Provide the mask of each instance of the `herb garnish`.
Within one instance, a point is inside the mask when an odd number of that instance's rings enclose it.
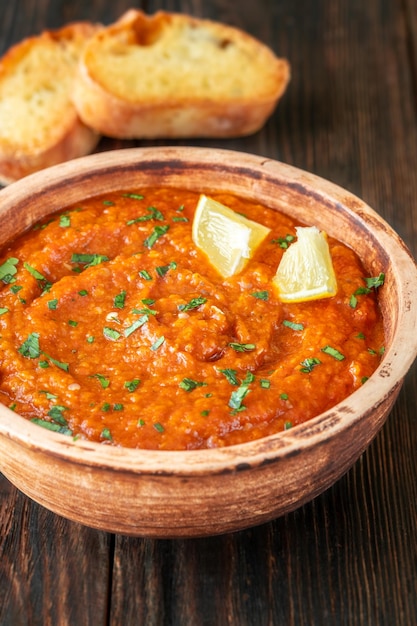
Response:
[[[148,271],[146,270],[141,270],[140,269],[139,274],[143,279],[148,281],[152,280],[152,278]]]
[[[16,264],[20,261],[16,258],[10,256],[0,267],[0,279],[4,284],[9,284],[15,281],[14,277],[17,272]]]
[[[43,355],[56,366],[61,369],[68,372],[69,370],[69,364],[64,362],[60,362],[44,352],[42,352]],[[38,364],[41,365],[41,362]]]
[[[287,327],[291,329],[296,331],[300,331],[304,330],[304,325],[300,323],[295,323],[288,320],[283,320],[282,324]]]
[[[116,330],[109,327],[104,327],[103,330],[103,335],[107,338],[111,340],[116,341],[120,338],[121,334],[120,332]]]
[[[219,369],[218,371],[222,373],[226,378],[230,384],[238,386],[239,384],[239,380],[237,376],[237,371],[233,369],[227,368],[225,369]]]
[[[249,386],[255,379],[255,375],[251,372],[247,371],[245,378],[237,390],[233,391],[230,397],[228,405],[236,412],[244,411],[246,407],[242,404],[244,399],[250,391]]]
[[[308,358],[301,362],[302,368],[299,370],[304,373],[310,373],[317,365],[321,364],[321,362],[318,358],[314,357],[310,357],[312,358]]]
[[[245,408],[242,403],[244,399],[249,392],[249,387],[246,385],[241,385],[237,390],[233,391],[230,397],[229,402],[229,407],[237,411],[241,411]]]
[[[73,432],[66,426],[62,425],[55,422],[49,421],[39,418],[31,418],[31,422],[43,427],[49,430],[54,431],[60,434],[71,436]]]
[[[108,388],[110,384],[110,382],[108,378],[101,374],[97,373],[90,376],[92,378],[97,378],[100,383],[101,387],[104,389]]]
[[[19,353],[28,358],[38,358],[41,353],[39,342],[39,333],[31,333],[18,350]]]
[[[258,299],[265,301],[267,301],[269,297],[269,292],[265,290],[261,291],[259,291],[251,293],[252,296]]]
[[[133,193],[127,192],[129,193],[124,193],[123,192],[122,197],[126,197],[131,199],[142,200],[144,199],[144,195]]]
[[[148,248],[148,249],[152,248],[156,241],[166,233],[169,229],[169,225],[166,225],[162,226],[155,226],[152,233],[144,240],[144,246]]]
[[[184,304],[181,304],[177,307],[179,311],[187,311],[195,309],[199,307],[207,302],[207,298],[203,297],[192,298],[188,303]]]
[[[282,237],[275,239],[272,240],[272,243],[276,243],[280,246],[279,247],[283,249],[287,249],[289,244],[295,239],[295,236],[291,235],[292,234],[288,234],[284,237]]]
[[[207,383],[194,380],[190,378],[185,378],[179,383],[179,387],[183,389],[188,392],[192,391],[198,387],[205,386],[207,385]]]
[[[144,315],[143,315],[137,320],[124,330],[124,335],[125,337],[129,337],[133,332],[145,324],[149,320],[149,316],[146,314]]]
[[[48,412],[48,416],[54,421],[60,424],[65,426],[67,425],[67,421],[63,416],[63,412],[69,409],[67,407],[59,405],[54,405]]]
[[[174,262],[170,262],[168,265],[162,266],[158,266],[155,268],[157,273],[160,277],[164,277],[167,272],[172,269],[176,269],[177,267],[177,263],[173,261]]]
[[[101,263],[109,260],[109,257],[105,255],[95,254],[73,253],[71,257],[71,262],[81,264],[85,266],[85,269],[94,266],[101,264]]]
[[[110,428],[104,428],[101,433],[101,437],[104,439],[111,441],[113,440],[111,433],[109,429]]]
[[[345,359],[345,357],[341,352],[334,348],[328,345],[327,345],[321,349],[322,351],[323,352],[331,356],[336,359],[336,360],[341,361]]]
[[[63,228],[67,228],[71,226],[71,220],[69,215],[67,214],[62,214],[59,219],[59,226]]]
[[[120,293],[115,296],[114,300],[114,304],[115,308],[122,309],[124,308],[125,304],[126,295],[127,295],[125,290],[122,290]]]
[[[247,343],[246,344],[242,343],[232,342],[228,344],[228,345],[237,352],[245,352],[252,351],[256,349],[256,345],[255,344]]]
[[[349,304],[351,308],[356,308],[357,304],[357,295],[366,295],[370,293],[373,289],[377,289],[383,285],[385,281],[385,274],[381,272],[378,276],[374,277],[368,277],[364,278],[366,286],[362,286],[355,290],[355,292],[351,295],[350,299]]]
[[[124,383],[124,387],[130,392],[134,392],[137,388],[139,385],[141,381],[140,379],[136,378],[131,381],[127,381]]]
[[[151,350],[155,351],[159,349],[160,346],[164,343],[165,339],[164,335],[163,337],[162,335],[159,339],[154,342],[155,343],[151,345]]]
[[[51,288],[52,287],[52,283],[47,280],[39,271],[29,265],[28,263],[24,262],[24,267],[36,280],[43,293],[44,293],[48,292]]]
[[[164,217],[160,211],[154,207],[150,206],[151,207],[147,207],[148,214],[131,219],[125,223],[129,226],[138,223],[148,221],[154,219],[154,220],[163,221]]]

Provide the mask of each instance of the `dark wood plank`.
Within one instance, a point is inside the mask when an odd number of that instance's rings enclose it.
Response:
[[[52,626],[64,624],[94,626],[106,623],[108,607],[108,586],[112,553],[111,537],[103,533],[91,530],[54,515],[19,493],[4,477],[0,475],[0,624],[4,626]]]

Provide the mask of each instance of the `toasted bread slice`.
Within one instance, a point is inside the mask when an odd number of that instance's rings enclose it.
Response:
[[[230,137],[251,134],[258,130],[273,111],[289,80],[290,72],[288,61],[277,57],[267,46],[240,30],[220,23],[175,13],[159,12],[149,17],[139,10],[131,9],[116,22],[96,34],[87,45],[81,58],[78,78],[75,84],[73,99],[81,119],[99,133],[120,139],[200,137]]]
[[[47,166],[85,154],[93,150],[99,138],[98,134],[81,122],[70,97],[80,55],[87,41],[101,27],[85,22],[77,22],[55,31],[46,31],[39,35],[27,38],[10,49],[0,61],[0,182],[6,184]]]

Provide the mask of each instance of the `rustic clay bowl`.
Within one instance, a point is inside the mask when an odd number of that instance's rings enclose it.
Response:
[[[354,248],[361,257],[369,276],[385,272],[386,282],[379,292],[386,333],[386,351],[382,363],[364,386],[332,409],[304,424],[254,442],[221,449],[178,452],[124,449],[77,440],[40,428],[0,404],[0,469],[10,481],[31,498],[60,515],[93,527],[119,533],[163,538],[211,535],[240,529],[261,523],[291,511],[317,496],[341,477],[355,462],[381,428],[395,401],[405,375],[414,361],[417,351],[417,271],[415,263],[401,240],[377,214],[352,194],[313,175],[265,158],[227,151],[176,147],[125,150],[98,154],[51,168],[12,185],[0,192],[0,246],[47,214],[86,197],[117,189],[141,187],[148,185],[181,187],[202,191],[225,190],[257,200],[292,215],[302,222],[316,225]]]

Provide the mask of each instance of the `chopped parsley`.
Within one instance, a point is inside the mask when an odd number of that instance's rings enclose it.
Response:
[[[48,355],[44,352],[42,354],[49,359],[49,361],[59,368],[63,370],[68,372],[69,370],[69,364],[64,362],[61,362]],[[41,365],[41,363],[38,364]]]
[[[113,439],[110,431],[109,428],[104,428],[101,433],[101,437],[106,440],[112,441]]]
[[[31,333],[18,350],[19,353],[28,358],[38,358],[41,353],[39,342],[39,333]]]
[[[278,244],[280,248],[285,249],[287,249],[290,243],[294,241],[295,237],[295,236],[288,234],[284,237],[282,237],[275,239],[273,239],[272,242]]]
[[[242,343],[232,342],[228,344],[228,345],[237,352],[245,352],[252,351],[256,349],[256,345],[255,344],[247,343]]]
[[[381,272],[378,276],[374,277],[369,277],[364,279],[367,287],[368,289],[372,289],[372,288],[376,289],[383,285],[385,281],[385,274]]]
[[[160,433],[164,432],[165,429],[164,429],[163,425],[158,422],[157,422],[153,424],[153,427]]]
[[[169,229],[169,225],[166,225],[162,226],[155,226],[152,232],[144,241],[144,246],[148,248],[148,249],[152,248],[156,241],[164,235]]]
[[[218,371],[222,373],[226,378],[230,384],[237,386],[240,384],[237,375],[237,371],[233,369],[229,368],[225,368],[227,369],[219,369]]]
[[[288,320],[283,320],[282,324],[287,327],[295,331],[300,331],[304,330],[304,325],[300,323],[295,323]]]
[[[102,388],[105,389],[109,387],[110,383],[109,379],[103,375],[98,373],[90,376],[92,378],[96,378],[99,382]]]
[[[305,359],[301,362],[302,368],[299,370],[304,373],[310,373],[317,365],[321,364],[321,362],[318,358],[314,357],[313,357]]]
[[[158,266],[155,268],[157,273],[160,277],[164,277],[169,270],[178,268],[177,267],[177,263],[175,262],[171,262],[167,265],[163,266]]]
[[[39,418],[31,418],[31,422],[52,431],[62,434],[70,436],[72,435],[72,431],[68,427],[55,422]]]
[[[109,257],[105,255],[95,254],[73,253],[71,257],[71,262],[80,264],[85,266],[85,269],[94,266],[101,264],[101,263],[109,260]]]
[[[42,291],[42,293],[48,292],[51,288],[52,287],[52,283],[47,280],[39,271],[29,265],[28,263],[24,262],[24,268],[34,277]]]
[[[259,383],[261,388],[265,389],[269,389],[271,385],[271,383],[269,379],[260,379]]]
[[[140,194],[127,192],[128,193],[123,193],[122,196],[125,197],[132,199],[139,200],[143,200],[145,196]]]
[[[229,407],[237,411],[240,411],[244,409],[243,402],[244,398],[246,397],[250,390],[247,385],[241,385],[237,390],[233,391],[230,397],[229,402]]]
[[[199,307],[207,302],[207,298],[203,297],[197,297],[192,299],[187,303],[178,305],[178,310],[181,311],[187,311],[195,309]]]
[[[54,421],[64,426],[68,425],[67,424],[67,420],[64,418],[63,413],[65,411],[69,409],[65,406],[55,405],[48,412],[48,416]]]
[[[158,350],[164,342],[165,341],[165,337],[163,336],[162,335],[159,339],[154,342],[151,346],[151,350],[154,351]]]
[[[164,217],[160,211],[154,207],[150,206],[151,207],[147,207],[148,214],[129,220],[125,223],[129,226],[138,223],[148,221],[154,219],[154,220],[163,221]]]
[[[13,257],[9,257],[0,267],[0,279],[4,284],[9,284],[15,281],[14,275],[15,276],[17,272],[16,264],[18,264],[19,260]]]
[[[114,304],[115,308],[122,309],[124,308],[125,304],[126,295],[127,295],[125,290],[122,290],[120,293],[115,296],[114,300]]]
[[[366,295],[370,293],[373,289],[377,289],[383,285],[385,281],[385,274],[381,272],[378,276],[372,277],[368,277],[364,278],[365,286],[362,286],[355,290],[355,292],[350,296],[349,304],[351,308],[356,308],[358,300],[357,301],[357,296],[362,295]]]
[[[109,327],[104,327],[103,330],[103,335],[107,338],[111,340],[116,341],[121,337],[121,333],[118,331]]]
[[[126,381],[124,384],[124,387],[130,392],[134,392],[140,384],[141,380],[137,378],[130,381]]]
[[[259,291],[251,293],[252,296],[258,299],[265,301],[267,301],[269,297],[269,292],[265,290],[261,291]]]
[[[190,392],[194,390],[198,387],[205,386],[208,384],[207,383],[194,380],[190,378],[185,378],[179,383],[179,387],[183,389],[188,392]]]
[[[71,220],[69,215],[68,214],[64,214],[60,216],[59,221],[59,226],[62,228],[67,228],[71,226]]]
[[[341,352],[334,348],[328,345],[327,345],[321,349],[322,351],[323,352],[331,356],[336,359],[336,360],[341,361],[345,359],[345,357]]]
[[[125,337],[129,337],[133,332],[142,326],[147,322],[148,322],[149,318],[148,314],[144,314],[137,320],[124,330],[124,335]]]
[[[147,270],[141,270],[140,269],[139,274],[143,279],[147,281],[151,281],[153,279]]]

